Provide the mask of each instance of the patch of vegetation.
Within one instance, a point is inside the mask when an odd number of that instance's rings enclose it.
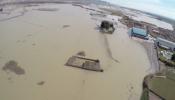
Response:
[[[166,65],[171,67],[175,67],[175,61],[169,60],[168,60],[164,57],[160,55],[159,58],[159,60],[166,64]]]
[[[168,68],[170,69],[167,69],[163,71],[158,73],[159,74],[149,75],[144,78],[144,83],[145,81],[146,85],[145,89],[143,85],[143,91],[141,97],[141,99],[139,100],[147,100],[151,99],[149,97],[149,92],[151,92],[155,94],[162,99],[169,100],[174,100],[175,96],[174,94],[175,90],[175,70],[172,68]]]
[[[151,79],[148,84],[150,89],[159,95],[167,100],[174,100],[175,96],[174,94],[175,90],[175,81],[171,80],[172,79],[166,78],[155,77]]]
[[[174,69],[170,70],[169,68],[166,72],[166,77],[171,80],[175,81],[175,73]]]
[[[146,88],[145,88],[142,93],[141,100],[149,100],[149,90]]]
[[[160,46],[157,47],[159,47],[159,51],[161,51],[168,50]]]
[[[175,52],[172,56],[171,60],[175,62]]]

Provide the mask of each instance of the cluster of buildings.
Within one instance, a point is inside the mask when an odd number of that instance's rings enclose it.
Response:
[[[175,51],[175,29],[173,30],[166,29],[158,27],[155,25],[148,23],[140,21],[137,21],[126,16],[125,15],[121,21],[124,24],[130,29],[129,33],[131,37],[132,36],[140,38],[146,40],[152,40],[153,38],[156,48],[157,46],[157,52],[159,60],[169,67],[175,68],[175,63],[173,59]],[[143,87],[143,95],[141,98],[141,99],[146,100],[174,100],[174,97],[173,92],[175,89],[175,88],[166,88],[168,85],[174,86],[175,84],[169,81],[170,80],[174,80],[174,70],[173,73],[163,74],[161,76],[160,72],[158,76],[157,74],[153,76],[151,74],[150,76],[145,78],[144,80]],[[160,87],[165,87],[165,88],[158,88]],[[156,86],[151,86],[153,84]],[[163,82],[163,84],[160,83]],[[147,92],[144,92],[145,91]],[[171,92],[168,92],[169,91]]]
[[[158,49],[158,54],[160,54],[159,57],[164,56],[162,57],[166,59],[164,60],[168,60],[171,61],[172,56],[175,51],[175,42],[172,42],[174,38],[175,41],[175,37],[172,36],[175,36],[175,35],[173,35],[172,31],[168,30],[169,29],[164,29],[160,28],[155,25],[150,24],[145,22],[140,22],[130,19],[129,19],[126,17],[124,17],[123,20],[124,22],[130,29],[129,33],[131,37],[137,37],[145,40],[149,40],[149,39],[151,36],[154,41],[155,45],[160,48],[161,48],[163,49]],[[163,38],[160,38],[161,37]]]
[[[148,37],[148,32],[146,30],[139,28],[134,27],[132,28],[131,29],[131,36],[138,37],[144,39],[148,39],[146,40],[150,39]]]
[[[175,51],[175,43],[162,38],[157,37],[159,38],[156,39],[156,43],[158,46],[168,50]]]
[[[122,19],[118,20],[127,26],[129,28],[134,28],[132,27],[142,29],[148,31],[146,32],[150,34],[150,36],[154,37],[152,38],[161,37],[170,41],[171,41],[175,42],[175,34],[172,33],[175,33],[175,29],[173,30],[171,30],[159,27],[153,24],[142,21],[138,21],[129,17],[130,16],[123,16]]]
[[[168,50],[175,51],[175,42],[171,42],[175,40],[175,36],[174,38],[175,35],[172,34],[173,31],[167,29],[163,29],[158,27],[155,25],[148,23],[140,21],[137,21],[130,18],[126,16],[124,16],[122,20],[122,23],[126,24],[130,29],[131,27],[130,34],[130,35],[136,37],[148,40],[149,39],[148,34],[154,38],[155,38],[155,42],[157,45],[158,46]],[[163,38],[160,38],[161,37]]]
[[[158,46],[167,50],[174,51],[175,51],[175,42],[173,42],[163,38],[158,37],[154,39],[156,40],[154,41],[156,44]],[[148,40],[149,39],[148,35],[148,31],[144,29],[135,27],[132,27],[130,33],[130,35],[136,37]]]
[[[167,50],[174,51],[175,51],[175,42],[173,42],[163,38],[158,37],[155,39],[155,43],[158,44],[156,45]],[[131,36],[138,37],[144,39],[148,39],[146,40],[150,39],[148,37],[148,31],[144,29],[134,27],[132,28],[131,29]]]

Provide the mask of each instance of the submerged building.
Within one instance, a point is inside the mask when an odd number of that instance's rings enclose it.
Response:
[[[159,36],[156,40],[157,45],[163,48],[173,50],[171,51],[175,51],[175,43],[162,38],[159,38]]]
[[[134,27],[132,28],[131,29],[131,36],[140,37],[138,38],[148,39],[147,35],[148,37],[148,35],[147,31],[143,29]]]
[[[115,30],[113,22],[107,21],[105,20],[101,22],[100,28],[101,30],[99,31],[106,33],[111,33],[112,34]]]

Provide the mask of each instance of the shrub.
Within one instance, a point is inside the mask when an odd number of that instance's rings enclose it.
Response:
[[[175,52],[172,56],[171,60],[175,62]]]

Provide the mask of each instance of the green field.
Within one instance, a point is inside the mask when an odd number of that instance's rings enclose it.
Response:
[[[141,100],[149,100],[148,93],[149,93],[148,89],[145,88],[142,93]]]
[[[165,73],[166,78],[160,77],[154,77],[149,80],[148,85],[149,89],[153,91],[160,96],[166,99],[167,100],[175,100],[175,74],[172,70],[170,71],[166,71],[166,75]],[[150,100],[148,99],[141,99],[144,100]]]

